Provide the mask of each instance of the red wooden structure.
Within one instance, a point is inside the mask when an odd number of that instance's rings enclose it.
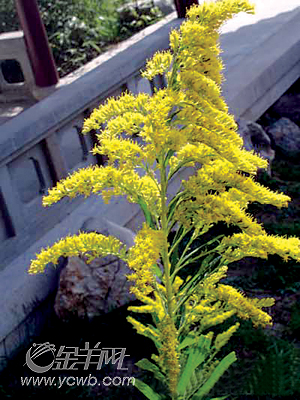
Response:
[[[185,18],[186,16],[186,12],[189,7],[194,4],[199,4],[198,1],[199,0],[174,0],[175,5],[178,17],[179,18]]]
[[[37,0],[15,0],[17,12],[22,30],[23,30],[29,58],[31,63],[37,86],[44,87],[50,86],[57,83],[59,79],[55,63],[48,41],[46,31],[39,12]]]
[[[21,27],[23,31],[30,61],[32,66],[37,86],[44,87],[50,86],[55,84],[58,82],[59,78],[54,60],[48,41],[46,31],[39,12],[37,0],[15,0],[18,15]],[[178,18],[185,18],[187,9],[193,4],[198,4],[198,0],[174,0],[175,5],[177,12]]]

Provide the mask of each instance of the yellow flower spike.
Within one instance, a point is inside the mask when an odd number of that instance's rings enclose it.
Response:
[[[93,154],[99,154],[108,155],[110,162],[119,161],[128,166],[128,164],[132,167],[142,164],[142,160],[143,150],[141,146],[131,140],[117,139],[118,138],[104,139],[104,137],[101,141],[101,146],[97,146],[92,150]]]
[[[147,176],[141,177],[131,168],[124,170],[116,168],[111,165],[106,166],[94,166],[79,170],[57,184],[56,187],[49,189],[48,195],[43,198],[43,205],[48,206],[60,200],[65,197],[73,198],[77,195],[83,195],[87,197],[93,193],[98,194],[103,194],[104,199],[107,203],[112,196],[128,195],[129,202],[138,203],[140,198],[144,200],[150,211],[156,215],[159,211],[160,207],[159,186],[158,181],[156,184],[152,179]]]
[[[216,350],[220,350],[222,347],[226,345],[232,336],[238,329],[240,325],[240,323],[236,323],[236,324],[232,326],[224,332],[223,332],[220,334],[218,334],[215,340],[214,345],[216,349]]]
[[[158,326],[160,334],[160,339],[162,346],[160,350],[159,359],[161,364],[165,366],[167,374],[169,390],[172,395],[175,395],[177,387],[178,379],[180,371],[179,356],[177,349],[178,344],[177,331],[168,315]]]
[[[231,18],[236,14],[242,11],[248,13],[253,14],[254,12],[255,6],[247,1],[239,0],[228,0],[224,2],[220,1],[214,2],[205,2],[198,6],[192,5],[187,12],[187,18],[192,21],[199,21],[202,25],[207,26],[214,30],[218,30],[221,25],[227,20]]]
[[[232,310],[221,312],[216,313],[212,315],[205,315],[201,320],[201,329],[205,330],[210,328],[211,327],[218,325],[224,322],[235,314],[237,313],[237,311],[232,309]]]
[[[141,76],[148,79],[148,80],[152,80],[154,76],[159,75],[163,75],[170,67],[173,59],[172,54],[168,51],[161,51],[155,53],[151,60],[147,61],[146,65],[146,69],[141,74]]]
[[[150,335],[154,337],[155,338],[159,339],[159,336],[157,332],[155,332],[155,330],[149,326],[146,326],[141,323],[133,318],[129,316],[127,318],[128,323],[129,322],[130,322],[139,334],[146,336]]]
[[[235,171],[230,163],[225,160],[217,160],[207,164],[198,172],[196,177],[191,177],[192,189],[193,191],[200,183],[207,190],[216,188],[216,190],[220,190],[221,187],[230,186],[238,190],[239,192],[236,196],[236,200],[241,194],[246,194],[248,201],[257,201],[263,204],[271,204],[278,207],[287,206],[288,201],[290,201],[290,197],[283,194],[276,193],[254,181],[252,177],[243,176],[239,171]],[[189,180],[185,185],[188,190],[189,185]],[[209,185],[204,184],[208,179]]]
[[[82,133],[88,133],[92,129],[96,130],[101,128],[101,124],[108,122],[111,118],[115,118],[124,114],[127,112],[135,112],[133,111],[142,112],[150,97],[148,94],[142,93],[135,95],[126,92],[121,94],[118,98],[109,98],[105,103],[101,105],[91,113],[90,117],[85,120],[84,123]]]
[[[154,300],[148,296],[143,294],[139,291],[136,292],[136,297],[141,301],[147,305],[139,306],[131,306],[127,309],[138,313],[144,313],[142,312],[156,314],[159,320],[162,321],[166,316],[166,311],[164,306],[162,300],[156,290],[154,293],[155,300]]]
[[[255,327],[256,326],[260,326],[264,327],[268,325],[272,325],[272,320],[270,316],[265,312],[260,309],[257,305],[256,301],[245,297],[236,289],[230,286],[221,284],[217,286],[215,292],[211,291],[211,296],[215,296],[215,298],[224,301],[228,307],[242,319],[251,319]]]
[[[170,46],[174,53],[175,52],[178,50],[178,49],[180,45],[180,35],[178,31],[174,29],[174,30],[171,31],[170,36]]]
[[[58,259],[62,256],[66,257],[70,257],[88,254],[90,261],[97,257],[104,257],[108,255],[113,255],[117,256],[125,261],[127,260],[126,249],[119,240],[111,236],[107,237],[103,235],[93,232],[89,233],[81,233],[76,236],[67,237],[57,242],[52,246],[42,250],[31,263],[28,273],[33,274],[43,272],[47,264],[52,263],[55,265],[58,263]]]
[[[157,287],[161,293],[165,296],[166,294],[166,290],[165,286],[158,283],[157,286]]]
[[[134,292],[143,294],[147,294],[151,292],[155,281],[155,277],[152,266],[156,263],[160,256],[160,249],[161,251],[163,233],[161,231],[157,231],[150,228],[145,224],[144,224],[142,229],[137,233],[135,240],[135,245],[129,249],[128,258],[128,262],[129,268],[135,272],[127,277],[130,280],[135,280],[135,288],[130,289]]]
[[[221,266],[216,272],[212,273],[206,277],[205,278],[203,285],[204,288],[210,286],[217,284],[219,281],[227,276],[228,267],[226,266]]]
[[[230,262],[236,261],[245,257],[254,257],[267,258],[268,254],[278,254],[285,260],[292,258],[300,262],[300,238],[284,238],[266,234],[254,236],[251,236],[245,233],[240,233],[222,239],[220,247],[227,249],[223,257]]]

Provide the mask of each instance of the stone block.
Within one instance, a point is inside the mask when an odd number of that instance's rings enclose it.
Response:
[[[61,273],[59,287],[56,297],[55,304],[55,310],[57,315],[63,320],[68,320],[75,317],[91,319],[95,317],[109,312],[115,309],[127,304],[136,298],[129,291],[132,284],[127,280],[126,275],[131,273],[125,262],[113,256],[108,256],[103,258],[98,258],[87,264],[83,258],[77,257],[73,257],[69,259],[68,263]]]
[[[76,118],[69,122],[60,129],[57,133],[58,140],[59,144],[68,172],[74,171],[75,169],[89,165],[95,163],[96,159],[91,153],[91,150],[93,146],[91,139],[89,135],[84,135],[81,133],[84,119],[83,113]]]
[[[24,38],[24,34],[21,30],[16,32],[12,32],[0,34],[0,65],[2,60],[16,60],[20,64],[24,79],[24,83],[10,83],[5,80],[2,71],[0,74],[0,87],[2,94],[5,92],[7,101],[10,99],[9,94],[13,93],[13,100],[22,99],[26,96],[33,97],[33,90],[36,86],[34,77],[30,62],[27,54],[27,50]]]

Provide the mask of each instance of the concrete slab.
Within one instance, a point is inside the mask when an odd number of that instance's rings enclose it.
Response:
[[[34,105],[35,103],[34,101],[26,100],[22,101],[6,102],[1,102],[1,99],[0,102],[0,125],[24,111]]]
[[[223,86],[223,94],[233,114],[237,117],[241,117],[252,120],[258,119],[300,76],[300,5],[299,0],[287,0],[283,2],[278,0],[256,0],[256,15],[241,14],[226,24],[221,31],[221,47],[223,51],[222,56],[225,67],[224,71],[225,79]]]

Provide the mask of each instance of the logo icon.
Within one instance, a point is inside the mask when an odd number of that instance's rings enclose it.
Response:
[[[33,343],[32,347],[27,351],[26,356],[26,363],[29,368],[34,372],[38,373],[42,373],[46,372],[53,366],[55,359],[55,345],[48,342],[39,344]],[[48,365],[42,365],[47,361]],[[38,358],[40,358],[36,361],[32,361]],[[49,360],[51,361],[49,364]],[[38,365],[36,362],[38,361]]]

